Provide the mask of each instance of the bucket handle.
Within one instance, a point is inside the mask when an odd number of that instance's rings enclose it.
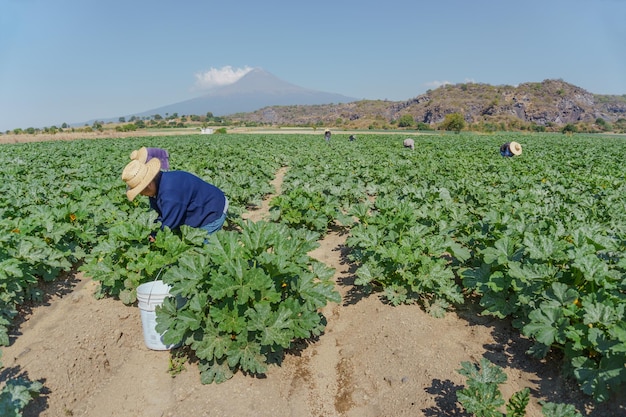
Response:
[[[162,272],[165,267],[161,267],[158,273],[153,281],[153,283],[157,281]],[[147,301],[148,305],[149,305],[153,289],[153,285],[150,289],[150,293],[148,295],[148,299]]]

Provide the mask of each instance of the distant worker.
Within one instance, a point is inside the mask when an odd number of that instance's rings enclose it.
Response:
[[[327,130],[326,128],[324,136],[327,143],[330,143],[331,136],[331,132],[328,128]]]
[[[500,148],[500,152],[501,156],[506,157],[510,157],[517,156],[521,155],[522,151],[522,147],[519,143],[512,141],[514,142],[507,142],[501,145]]]
[[[412,150],[414,150],[414,140],[412,139],[408,138],[403,141],[403,145],[405,148],[409,148]]]
[[[167,150],[159,148],[151,148],[141,147],[140,149],[132,151],[130,155],[130,160],[137,160],[145,164],[146,163],[153,158],[159,159],[161,166],[161,170],[165,171],[169,171],[169,155]]]
[[[349,137],[349,141],[355,141],[356,139],[357,138],[353,135],[350,135]]]

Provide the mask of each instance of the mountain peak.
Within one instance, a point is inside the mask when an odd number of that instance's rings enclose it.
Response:
[[[291,94],[304,91],[309,92],[311,91],[282,80],[261,68],[254,68],[236,82],[225,86],[219,87],[206,94],[205,96],[218,96],[234,94],[267,93],[271,93],[272,95],[289,93]]]
[[[333,93],[324,92],[303,88],[287,82],[260,68],[254,68],[236,82],[232,84],[216,88],[199,97],[181,102],[157,108],[134,115],[137,116],[150,116],[158,114],[203,115],[210,112],[217,116],[224,116],[232,114],[250,112],[271,106],[298,105],[316,105],[336,103],[346,103],[355,101],[358,99]]]

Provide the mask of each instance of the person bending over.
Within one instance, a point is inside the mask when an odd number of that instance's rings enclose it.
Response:
[[[516,142],[506,142],[500,146],[500,152],[501,156],[506,157],[511,157],[521,155],[522,151],[522,148],[520,144]]]
[[[228,200],[223,191],[216,186],[205,181],[191,173],[183,171],[161,171],[161,163],[158,158],[154,158],[144,163],[136,159],[127,164],[122,173],[122,179],[127,185],[126,197],[132,202],[139,194],[149,197],[150,207],[158,213],[157,221],[162,222],[162,227],[166,226],[173,230],[177,229],[182,225],[204,229],[210,235],[221,229],[225,221],[228,208]]]

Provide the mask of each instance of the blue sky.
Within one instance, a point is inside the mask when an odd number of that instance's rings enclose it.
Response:
[[[0,0],[0,133],[16,128],[43,127],[133,114],[196,97],[227,81],[233,82],[250,68],[260,67],[287,82],[303,87],[363,99],[406,100],[445,83],[473,82],[510,85],[559,78],[593,93],[626,95],[626,0],[470,0],[391,0],[383,1],[322,0],[302,2],[290,0],[171,1],[119,0]]]

